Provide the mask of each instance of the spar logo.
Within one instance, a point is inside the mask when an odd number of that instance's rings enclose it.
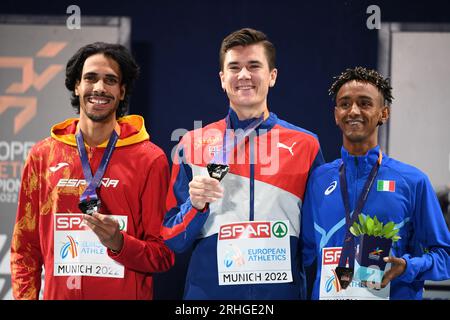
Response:
[[[286,224],[283,222],[280,221],[273,224],[272,229],[273,234],[278,238],[282,238],[286,236],[288,232],[288,228]]]
[[[342,248],[340,247],[335,247],[333,248],[324,248],[323,251],[322,264],[325,265],[338,265],[341,253]]]
[[[60,251],[60,255],[62,259],[65,259],[69,254],[70,253],[72,259],[78,256],[78,242],[73,239],[73,237],[68,235],[68,237],[67,235],[68,241],[65,243],[64,243]]]
[[[242,223],[237,223],[225,225],[221,226],[219,233],[219,240],[226,240],[248,238],[271,238],[271,233],[270,222],[244,222]]]
[[[86,230],[87,228],[86,224],[84,222],[83,218],[83,214],[55,214],[55,230],[58,231],[79,231]]]

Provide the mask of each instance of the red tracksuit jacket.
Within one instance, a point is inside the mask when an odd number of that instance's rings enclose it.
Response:
[[[149,141],[149,136],[145,129],[143,117],[133,115],[119,118],[120,136],[102,180],[102,186],[96,191],[102,201],[101,214],[127,216],[127,232],[123,231],[124,243],[122,250],[117,255],[107,250],[109,257],[124,266],[124,278],[116,278],[78,275],[64,276],[55,276],[54,263],[56,255],[62,255],[62,250],[55,250],[55,214],[69,214],[80,217],[79,198],[86,187],[80,159],[76,145],[75,135],[78,119],[69,119],[52,127],[51,136],[36,144],[31,151],[26,162],[23,173],[16,220],[11,247],[11,265],[13,294],[16,299],[38,299],[41,286],[42,266],[45,270],[44,299],[152,299],[153,293],[152,273],[167,271],[174,264],[174,255],[164,244],[160,236],[160,228],[164,212],[164,205],[169,179],[169,171],[167,159],[162,150]],[[96,147],[87,149],[90,164],[93,174],[96,172],[106,147],[106,143]],[[74,239],[71,250],[72,256],[80,253],[80,244]]]

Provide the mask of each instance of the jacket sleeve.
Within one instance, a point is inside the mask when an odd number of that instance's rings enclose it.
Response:
[[[164,243],[160,233],[160,229],[165,209],[164,201],[166,197],[169,179],[169,169],[166,156],[163,154],[151,162],[145,183],[143,191],[140,197],[141,201],[141,207],[142,221],[144,228],[144,234],[143,239],[136,238],[122,231],[124,238],[124,243],[121,250],[117,255],[108,249],[108,255],[115,260],[123,265],[127,268],[140,272],[146,273],[161,272],[167,271],[174,263],[174,254]]]
[[[167,245],[176,252],[183,252],[190,248],[200,232],[209,215],[209,210],[208,206],[202,211],[195,209],[190,202],[189,193],[189,183],[192,179],[192,170],[186,160],[185,151],[182,140],[179,145],[173,162],[171,182],[166,203],[168,210],[165,216],[161,233]]]
[[[306,189],[302,208],[301,219],[300,246],[304,266],[309,267],[313,264],[316,258],[316,245],[315,240],[314,217],[314,212],[315,206],[313,205],[314,201],[314,194],[313,190],[314,178],[314,170],[318,167],[325,163],[318,138],[319,137],[315,136],[317,140],[316,152],[309,171]]]
[[[407,266],[405,271],[398,279],[409,283],[415,281],[433,280],[436,281],[450,279],[450,234],[446,224],[435,193],[427,177],[425,175],[419,182],[415,194],[415,207],[413,215],[414,231],[413,243],[411,243],[412,253],[405,254],[401,257],[406,260]]]
[[[13,296],[15,299],[26,300],[38,299],[41,286],[41,278],[43,259],[41,252],[39,236],[39,195],[40,177],[34,167],[34,159],[33,152],[30,153],[24,167],[19,197],[16,220],[12,237],[11,248],[11,275]]]
[[[318,143],[318,147],[316,155],[313,162],[312,161],[311,167],[309,171],[309,177],[315,169],[325,163],[325,162],[321,149],[319,141]]]
[[[305,197],[302,209],[301,220],[300,247],[302,252],[303,262],[306,268],[312,265],[316,258],[316,244],[315,240],[314,217],[314,201],[313,182],[314,174],[309,179],[306,190]]]

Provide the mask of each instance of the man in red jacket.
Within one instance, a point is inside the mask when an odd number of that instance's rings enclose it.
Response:
[[[44,299],[153,299],[153,286],[152,273],[167,271],[174,264],[174,255],[164,244],[160,236],[160,228],[165,209],[164,205],[169,177],[168,161],[162,150],[149,141],[142,117],[135,115],[125,116],[133,83],[138,75],[139,68],[126,48],[120,45],[97,42],[83,47],[67,62],[65,85],[72,93],[71,103],[79,114],[79,118],[69,119],[52,127],[51,136],[36,144],[28,156],[23,173],[16,220],[11,247],[11,266],[13,294],[16,299],[38,299],[41,286],[41,275],[43,265],[45,269]]]

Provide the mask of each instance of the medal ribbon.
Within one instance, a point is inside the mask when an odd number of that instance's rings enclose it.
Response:
[[[228,138],[228,133],[231,129],[231,121],[229,113],[226,118],[226,124],[227,124],[223,140],[222,152],[216,154],[213,159],[211,163],[219,164],[223,164],[228,165],[229,161],[229,155],[233,150],[235,146],[239,147],[242,141],[254,131],[264,120],[264,112],[260,117],[252,121],[244,130],[244,135],[234,136],[232,140]]]
[[[88,185],[83,193],[80,198],[80,201],[95,199],[99,199],[98,198],[96,191],[106,170],[108,164],[115,147],[117,141],[119,137],[114,129],[110,137],[110,138],[98,169],[93,178],[92,175],[91,170],[85,146],[83,136],[80,129],[76,136],[77,146],[81,161],[84,175],[86,182]]]
[[[344,162],[340,167],[339,172],[340,185],[342,200],[343,200],[346,214],[346,220],[347,230],[345,235],[343,248],[340,256],[339,267],[346,267],[347,259],[348,259],[349,268],[354,269],[354,257],[355,253],[354,246],[354,237],[350,230],[350,228],[357,219],[367,200],[369,192],[378,172],[382,159],[382,154],[380,149],[378,160],[373,166],[368,178],[358,199],[357,204],[352,216],[350,218],[350,204],[347,187]]]

